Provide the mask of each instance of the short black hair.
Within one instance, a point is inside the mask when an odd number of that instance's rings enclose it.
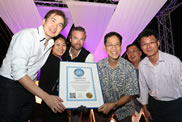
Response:
[[[119,33],[115,32],[110,32],[106,34],[104,38],[104,44],[108,43],[107,42],[107,39],[110,37],[115,36],[120,40],[120,44],[122,44],[122,37]]]
[[[146,37],[153,35],[158,41],[159,39],[158,33],[154,30],[150,29],[145,29],[147,30],[142,31],[139,35],[137,39],[139,44],[140,44],[141,38]]]
[[[55,41],[60,38],[64,39],[66,45],[67,43],[66,38],[61,34],[60,34],[52,39],[54,39],[54,41]]]
[[[63,17],[64,20],[63,29],[66,27],[67,23],[67,19],[63,11],[55,9],[53,9],[49,11],[48,12],[45,16],[44,18],[45,20],[51,16],[53,14],[58,15],[62,17]]]
[[[128,50],[128,48],[132,46],[136,46],[139,50],[141,50],[139,46],[137,46],[139,45],[134,43],[132,44],[127,45],[126,50]]]

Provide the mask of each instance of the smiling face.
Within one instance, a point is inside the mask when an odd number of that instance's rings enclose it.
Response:
[[[58,38],[57,40],[56,38],[52,51],[53,55],[54,55],[59,58],[65,53],[66,49],[66,41],[62,38]]]
[[[57,36],[61,31],[63,28],[64,22],[64,18],[61,16],[54,14],[51,15],[46,19],[43,20],[43,26],[46,38],[46,40],[48,40],[52,38]]]
[[[140,43],[141,48],[144,53],[150,58],[151,57],[156,57],[154,56],[158,55],[158,49],[160,45],[159,40],[156,39],[155,36],[151,35],[150,36],[146,36],[141,38]]]
[[[104,48],[106,51],[108,55],[109,60],[118,60],[119,57],[121,52],[121,45],[120,41],[116,35],[114,35],[112,36],[107,38],[107,40],[104,46]]]
[[[138,65],[141,59],[142,52],[140,51],[136,45],[131,45],[133,46],[129,46],[127,50],[127,55],[129,60],[132,64],[136,64],[137,63]]]
[[[85,38],[85,33],[81,31],[76,30],[72,32],[72,35],[70,39],[71,45],[71,47],[75,50],[79,51],[83,46]]]

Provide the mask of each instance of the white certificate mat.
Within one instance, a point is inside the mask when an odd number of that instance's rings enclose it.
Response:
[[[102,92],[99,79],[97,67],[96,63],[91,63],[71,62],[67,62],[61,61],[60,64],[59,83],[59,98],[60,96],[63,100],[63,103],[67,109],[77,108],[82,105],[87,107],[88,108],[97,108],[102,105],[104,104]]]

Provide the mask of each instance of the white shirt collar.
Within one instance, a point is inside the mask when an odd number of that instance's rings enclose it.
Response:
[[[72,57],[71,48],[72,48],[71,46],[69,50],[69,54],[71,58],[72,60],[73,58]],[[78,56],[81,51],[81,50],[80,48],[79,53],[78,51],[76,58]]]

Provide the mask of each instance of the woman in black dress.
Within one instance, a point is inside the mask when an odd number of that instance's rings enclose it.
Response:
[[[55,41],[55,43],[53,47],[52,51],[49,56],[46,62],[42,68],[41,69],[40,75],[39,86],[48,93],[54,95],[58,95],[57,87],[58,83],[59,71],[59,64],[61,60],[61,56],[65,53],[67,47],[66,44],[66,40],[64,36],[60,35],[54,39]],[[68,116],[67,111],[64,111],[65,107],[63,104],[62,110],[63,108],[62,113],[53,113],[51,109],[42,101],[42,118],[43,122],[68,122]]]

